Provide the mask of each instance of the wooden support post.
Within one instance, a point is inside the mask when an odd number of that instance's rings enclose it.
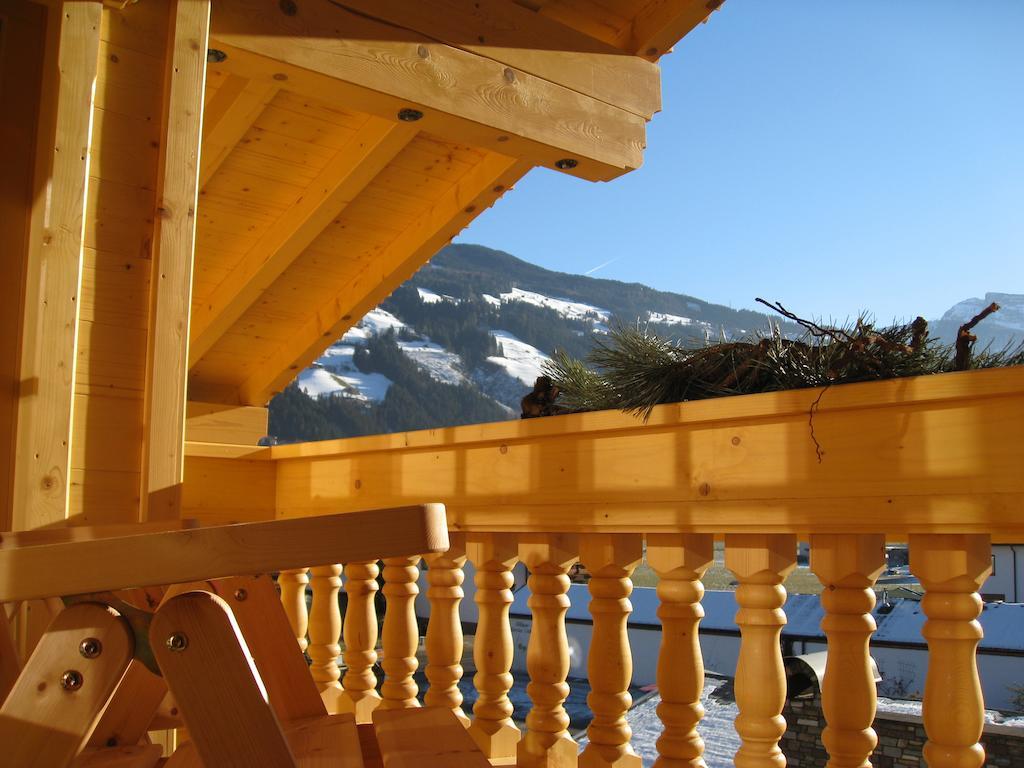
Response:
[[[384,559],[384,583],[383,592],[386,599],[386,611],[382,637],[382,666],[386,676],[381,687],[381,709],[394,709],[420,707],[417,697],[418,687],[413,677],[418,665],[416,654],[419,643],[418,627],[415,613],[415,597],[418,593],[417,581],[419,573],[418,565],[421,556],[397,557]]]
[[[509,607],[513,600],[511,589],[514,579],[511,570],[518,560],[516,540],[511,534],[471,533],[467,535],[467,556],[476,569],[475,580],[476,593],[474,600],[478,608],[478,622],[473,651],[476,670],[474,684],[478,696],[473,708],[474,715],[469,732],[486,757],[493,760],[514,757],[521,732],[512,721],[513,707],[508,697],[513,681],[510,671],[513,658],[513,643],[509,618]]]
[[[53,119],[41,118],[39,162],[36,171],[40,191],[32,217],[28,256],[25,271],[25,301],[22,328],[13,491],[12,526],[17,531],[62,523],[67,515],[75,375],[85,219],[102,6],[93,0],[70,0],[51,13],[48,48],[57,65],[44,68],[44,94],[53,94],[54,107],[41,110]]]
[[[877,743],[877,737],[871,726],[876,711],[876,686],[870,658],[870,638],[876,627],[871,612],[875,604],[874,583],[885,567],[885,535],[849,535],[815,534],[811,536],[811,567],[824,587],[821,598],[825,613],[821,626],[828,639],[828,656],[822,688],[822,708],[826,723],[822,738],[829,755],[828,768],[871,768],[869,759]]]
[[[976,663],[976,648],[983,635],[978,619],[984,605],[977,591],[991,572],[991,545],[989,535],[929,534],[910,534],[911,569],[926,589],[922,607],[927,619],[922,630],[929,647],[928,668],[923,703],[923,717],[928,740],[922,753],[929,768],[980,768],[985,762],[985,752],[979,741],[984,725],[984,702]]]
[[[739,606],[736,621],[741,633],[741,645],[735,680],[735,694],[739,712],[735,726],[743,742],[734,759],[736,768],[786,768],[786,759],[778,745],[786,726],[782,713],[785,701],[786,683],[780,644],[781,630],[787,620],[782,609],[787,594],[781,582],[795,568],[796,537],[788,534],[734,534],[726,536],[726,565],[740,580],[735,596]]]
[[[282,570],[278,577],[281,601],[293,633],[296,638],[300,651],[305,652],[309,644],[307,639],[308,623],[308,611],[306,601],[306,587],[310,581],[308,568]]]
[[[697,628],[704,613],[700,602],[705,592],[701,579],[713,560],[713,536],[709,534],[657,534],[647,536],[647,561],[660,578],[657,589],[659,600],[658,616],[662,624],[662,635],[657,668],[657,681],[662,700],[656,711],[665,728],[657,742],[658,756],[654,768],[704,768],[704,743],[696,728],[705,713],[701,701],[704,685],[704,667]]]
[[[341,584],[342,565],[327,565],[310,568],[312,592],[313,596],[308,625],[309,643],[307,650],[311,661],[310,672],[329,712],[337,712],[337,702],[342,695],[341,676],[337,660],[341,653],[341,644],[342,620],[338,599]]]
[[[344,659],[346,670],[343,681],[344,691],[335,711],[353,713],[358,723],[370,723],[372,711],[379,706],[381,698],[376,689],[377,680],[373,670],[377,657],[378,626],[374,597],[378,589],[376,580],[379,573],[379,568],[376,561],[350,562],[345,565],[345,588],[348,600],[344,621]]]
[[[523,768],[571,768],[577,765],[578,746],[568,733],[569,718],[563,704],[570,690],[566,680],[569,668],[569,649],[564,620],[569,604],[567,593],[569,586],[568,570],[577,560],[578,544],[575,536],[566,534],[526,534],[520,537],[520,557],[530,570],[528,585],[531,594],[528,602],[533,618],[527,653],[527,666],[530,678],[527,690],[533,705],[526,719],[527,731],[517,748],[517,765]]]
[[[427,577],[429,584],[427,595],[430,601],[430,614],[425,641],[428,661],[425,673],[430,684],[425,697],[427,707],[449,708],[466,728],[471,722],[462,709],[463,697],[459,690],[458,684],[462,677],[463,635],[459,609],[464,593],[461,585],[464,580],[463,567],[466,561],[465,534],[449,533],[451,547],[447,552],[428,555],[424,558],[428,566]]]
[[[593,621],[593,633],[588,659],[588,673],[591,689],[586,701],[594,716],[587,731],[588,743],[579,758],[579,765],[588,768],[641,768],[642,760],[630,747],[631,730],[625,718],[632,701],[628,691],[632,676],[632,660],[627,631],[627,619],[633,608],[628,598],[633,588],[631,576],[643,556],[643,543],[641,534],[586,534],[580,538],[580,558],[590,573],[590,611]]]
[[[150,306],[145,403],[143,467],[141,500],[144,519],[172,519],[180,517],[181,489],[184,473],[184,440],[188,359],[188,341],[202,126],[210,11],[210,0],[175,0],[170,7],[162,140],[158,170],[156,226],[150,289]]]

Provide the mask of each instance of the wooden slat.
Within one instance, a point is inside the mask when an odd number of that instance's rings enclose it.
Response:
[[[371,117],[306,190],[295,206],[286,212],[228,274],[210,298],[196,308],[190,354],[193,363],[204,355],[215,343],[320,233],[399,152],[413,139],[417,132],[412,126]]]
[[[27,260],[16,447],[17,462],[14,467],[12,525],[20,530],[63,521],[67,512],[78,317],[93,101],[102,8],[97,2],[75,0],[65,3],[53,23],[59,26],[55,67],[44,74],[44,89],[56,93],[52,124],[42,119],[39,143],[45,167],[38,170],[50,178],[45,194],[38,195]]]
[[[13,766],[66,766],[83,747],[132,658],[134,642],[127,623],[108,608],[95,603],[84,603],[66,609],[58,614],[43,636],[14,687],[0,709],[0,744],[4,745],[4,763]],[[100,641],[102,652],[94,658],[84,659],[78,649],[82,640],[91,637]],[[80,674],[80,687],[71,691],[64,689],[61,683],[64,673],[70,669]]]
[[[202,155],[199,182],[200,188],[204,188],[277,92],[279,87],[273,83],[252,81],[231,74],[218,90],[207,107],[203,125]]]
[[[284,768],[296,765],[276,717],[264,698],[262,687],[252,668],[245,645],[226,605],[218,598],[206,592],[192,592],[172,598],[155,613],[150,629],[150,643],[164,676],[179,705],[191,739],[204,764],[234,768],[263,765]],[[177,651],[168,647],[171,636],[179,636],[183,647]]]
[[[153,744],[138,745],[86,750],[73,762],[71,768],[153,768],[157,766],[162,756],[162,750],[161,746]]]
[[[490,764],[451,710],[443,708],[424,708],[420,709],[377,709],[372,716],[377,741],[383,761],[383,768],[489,768]]]
[[[13,687],[21,669],[20,659],[15,644],[13,632],[8,616],[6,606],[0,606],[0,703],[5,700],[9,692]]]
[[[616,42],[625,50],[653,61],[670,51],[675,44],[698,25],[706,20],[723,3],[715,0],[650,0],[645,7],[638,13],[629,26],[620,33]]]
[[[248,406],[239,407],[188,401],[186,413],[186,441],[243,445],[255,446],[260,440],[268,434],[268,410],[264,408]]]
[[[431,38],[508,65],[649,119],[661,109],[659,70],[650,63],[547,17],[503,0],[436,0],[430,3],[408,3],[401,0],[341,0],[340,5],[422,34]]]
[[[467,173],[441,198],[416,220],[376,258],[371,261],[331,299],[317,308],[290,342],[279,349],[240,388],[240,400],[245,403],[262,404],[283,387],[304,367],[370,309],[381,301],[484,209],[490,206],[529,169],[530,165],[501,155],[491,154]]]
[[[0,549],[10,549],[22,547],[95,540],[105,538],[175,530],[188,529],[196,527],[194,520],[176,520],[92,526],[67,526],[55,528],[0,533]]]
[[[449,547],[443,505],[428,504],[383,510],[156,533],[79,542],[0,550],[0,572],[6,576],[0,584],[0,602],[145,586],[178,583],[245,574],[255,574],[317,564],[440,551]]]
[[[188,335],[198,191],[199,160],[210,6],[209,0],[177,0],[170,8],[164,111],[164,125],[159,170],[154,262],[150,284],[151,298],[147,371],[143,465],[142,518],[171,519],[179,516],[184,465],[184,442],[188,349]]]
[[[536,164],[551,166],[566,156],[579,163],[567,173],[593,179],[609,179],[641,166],[645,137],[644,118],[501,63],[353,13],[332,4],[309,6],[291,17],[257,0],[230,0],[219,4],[213,27],[217,46],[229,54],[219,69],[266,81],[287,78],[289,89],[343,98],[346,106],[391,118],[404,106],[424,111],[422,129],[503,153],[531,159]],[[328,32],[344,28],[343,38]],[[327,81],[325,90],[316,75]]]

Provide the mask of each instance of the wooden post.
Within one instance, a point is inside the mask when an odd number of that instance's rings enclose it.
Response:
[[[735,680],[735,694],[739,712],[735,726],[743,742],[734,759],[735,768],[786,768],[786,760],[777,743],[787,727],[781,713],[785,702],[786,682],[780,644],[781,630],[787,620],[782,609],[787,594],[781,582],[795,568],[796,537],[788,534],[734,534],[726,536],[726,565],[740,580],[735,596],[739,607],[736,620],[741,632],[741,645]]]
[[[586,534],[579,539],[581,560],[591,574],[589,588],[591,597],[590,610],[593,621],[593,633],[588,659],[588,673],[591,689],[586,701],[594,716],[587,731],[588,743],[579,759],[579,765],[588,768],[641,768],[642,760],[630,747],[631,730],[625,718],[632,701],[628,690],[632,676],[632,660],[627,631],[627,619],[633,608],[628,598],[634,588],[630,577],[643,556],[642,536],[638,534]]]
[[[370,723],[372,711],[379,706],[381,700],[376,688],[377,681],[373,669],[377,656],[378,625],[374,602],[374,597],[378,589],[376,580],[379,573],[379,568],[376,561],[349,562],[345,566],[345,589],[348,599],[344,622],[344,659],[346,670],[343,681],[344,691],[335,711],[353,713],[358,723]]]
[[[658,616],[662,624],[662,636],[657,669],[657,681],[662,700],[656,711],[665,728],[657,742],[658,756],[654,768],[704,768],[704,743],[696,728],[705,713],[701,701],[704,685],[704,669],[697,627],[704,613],[700,602],[705,590],[700,579],[713,561],[713,536],[709,534],[658,534],[647,536],[647,561],[660,578],[657,589],[659,600]]]
[[[569,604],[567,593],[569,586],[568,569],[577,559],[578,544],[575,536],[566,534],[526,534],[520,537],[520,557],[530,570],[528,585],[531,594],[528,602],[533,618],[527,653],[527,666],[530,678],[527,690],[533,705],[526,719],[527,732],[517,746],[517,765],[521,768],[570,768],[577,764],[578,747],[568,733],[569,718],[563,705],[569,691],[566,679],[569,668],[569,650],[564,620]]]
[[[488,533],[469,533],[467,537],[467,554],[475,569],[476,603],[478,607],[478,622],[474,645],[474,661],[477,671],[473,681],[478,695],[473,710],[474,717],[468,731],[488,759],[504,759],[516,756],[516,745],[520,738],[520,731],[512,721],[513,707],[508,697],[513,681],[510,671],[513,658],[513,643],[509,618],[509,607],[513,600],[510,588],[513,584],[512,569],[518,559],[516,540],[512,535]]]
[[[425,672],[430,685],[425,696],[425,705],[450,709],[464,726],[471,724],[461,707],[463,699],[458,684],[462,677],[463,636],[459,610],[464,593],[461,586],[464,580],[463,567],[466,561],[465,534],[449,533],[451,548],[446,552],[425,556],[428,567],[427,574],[429,585],[427,594],[430,601],[430,617],[427,628],[426,643],[428,662]]]
[[[307,651],[311,661],[310,672],[330,714],[337,711],[337,703],[342,694],[342,688],[339,682],[340,672],[337,660],[341,652],[340,640],[342,622],[338,600],[341,583],[342,565],[327,565],[311,568],[312,604],[308,623],[309,643]]]
[[[151,300],[147,362],[142,503],[144,519],[174,519],[180,516],[181,488],[184,472],[184,434],[188,361],[188,343],[200,155],[210,12],[210,0],[177,0],[171,4],[165,81],[164,130],[158,169],[156,227],[150,288]]]
[[[989,535],[925,534],[910,534],[911,569],[925,588],[922,608],[927,618],[922,631],[930,649],[923,705],[923,718],[928,739],[923,754],[925,762],[932,768],[980,768],[985,762],[985,752],[979,741],[984,725],[984,703],[976,662],[976,648],[983,634],[977,619],[984,606],[977,591],[991,572],[991,548]]]
[[[301,651],[305,652],[308,646],[307,634],[308,626],[308,611],[306,601],[306,587],[309,583],[308,569],[281,570],[278,579],[281,601],[294,635]]]
[[[821,626],[828,639],[828,656],[822,688],[822,706],[826,724],[822,738],[829,755],[828,768],[871,768],[869,759],[877,744],[877,737],[871,726],[876,711],[876,687],[870,659],[869,641],[876,627],[871,612],[875,603],[874,583],[885,567],[885,535],[849,535],[815,534],[811,536],[811,567],[824,587],[821,598],[825,613]]]
[[[418,686],[412,677],[419,665],[416,656],[419,640],[414,601],[418,592],[417,581],[419,572],[418,563],[422,557],[418,556],[411,557],[384,558],[384,585],[383,590],[387,603],[382,639],[383,658],[381,662],[386,676],[381,688],[381,709],[395,709],[420,707],[417,697]]]
[[[33,211],[26,268],[17,414],[16,458],[13,471],[12,529],[23,530],[63,523],[67,515],[84,231],[102,7],[99,1],[70,0],[51,12],[47,57],[57,64],[44,66],[44,103],[41,109],[36,188],[41,190]],[[52,93],[53,105],[45,100]]]

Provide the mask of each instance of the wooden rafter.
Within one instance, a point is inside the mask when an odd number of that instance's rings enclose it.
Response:
[[[674,45],[721,6],[722,2],[703,0],[651,0],[633,20],[629,27],[623,30],[616,42],[623,49],[652,61],[669,52]]]
[[[484,209],[489,206],[530,169],[530,164],[492,153],[470,170],[426,212],[418,218],[380,254],[370,261],[329,300],[316,308],[290,342],[276,350],[240,387],[237,396],[242,403],[261,405],[282,388],[302,369],[363,315],[388,295]]]
[[[412,139],[418,131],[411,125],[371,117],[346,146],[342,148],[304,192],[296,204],[286,212],[228,274],[207,301],[196,307],[193,317],[194,328],[189,357],[193,364],[209,351],[217,341],[312,242],[315,238]]]
[[[550,167],[567,158],[577,164],[562,164],[567,173],[594,180],[608,180],[638,167],[642,161],[646,120],[636,114],[502,63],[348,11],[330,3],[303,5],[303,12],[289,17],[276,6],[253,0],[225,0],[217,5],[212,36],[229,58],[219,66],[222,71],[267,82],[287,82],[289,88],[323,98],[342,98],[347,107],[392,119],[401,108],[416,108],[425,114],[419,126],[430,133]],[[343,28],[344,36],[333,34]]]
[[[98,3],[79,0],[64,3],[60,13],[54,14],[48,44],[52,59],[44,74],[44,93],[54,94],[52,106],[41,120],[39,176],[49,180],[33,215],[27,264],[20,379],[12,524],[15,529],[35,528],[62,522],[67,516],[79,307],[93,109],[102,6]]]
[[[510,66],[649,119],[660,109],[660,78],[658,68],[648,61],[628,54],[616,47],[582,33],[555,20],[504,0],[433,0],[429,3],[410,3],[403,0],[339,0],[338,4],[358,12]]]
[[[233,149],[239,142],[280,88],[274,82],[254,82],[232,74],[215,94],[206,108],[203,127],[202,159],[200,173],[200,189],[204,188]]]
[[[201,136],[210,0],[178,0],[170,6],[163,126],[158,181],[158,209],[152,278],[146,386],[144,452],[142,500],[144,518],[163,519],[178,517],[184,466],[184,433],[186,402],[189,315],[194,254]]]

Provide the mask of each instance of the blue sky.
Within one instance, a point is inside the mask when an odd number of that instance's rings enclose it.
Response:
[[[495,247],[551,269],[582,274],[611,260],[593,276],[640,282],[737,307],[754,307],[754,296],[777,299],[801,314],[842,319],[866,308],[883,321],[920,314],[933,319],[957,301],[989,291],[1024,293],[1024,0],[730,0],[663,60],[664,109],[650,124],[644,167],[611,183],[591,184],[538,168],[458,239]]]

